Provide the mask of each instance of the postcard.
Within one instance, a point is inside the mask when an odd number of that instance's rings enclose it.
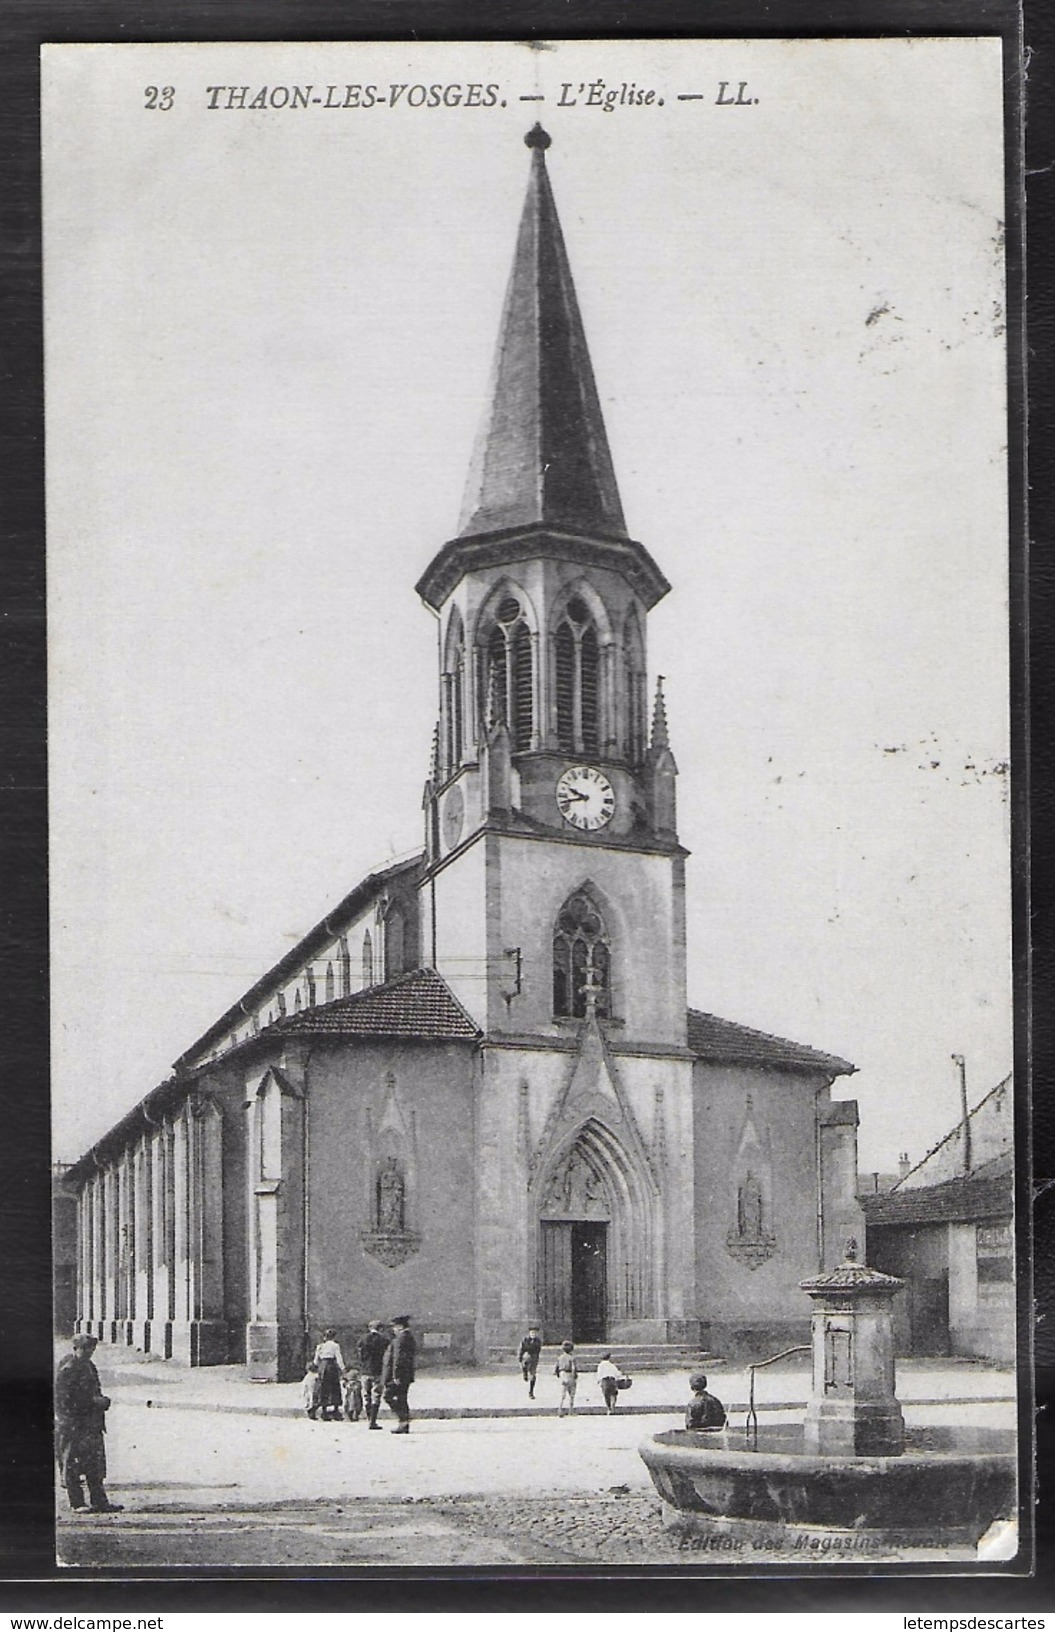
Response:
[[[57,1559],[73,1567],[487,1568],[1024,1567],[1014,1216],[1016,1160],[1011,940],[1008,375],[1003,72],[999,37],[44,46],[42,62],[51,767]]]

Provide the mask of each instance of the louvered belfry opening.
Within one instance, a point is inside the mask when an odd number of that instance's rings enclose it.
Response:
[[[515,752],[531,749],[534,723],[534,673],[532,636],[523,615],[520,604],[514,596],[507,596],[499,603],[495,615],[496,620],[485,641],[481,678],[480,710],[485,730],[498,721],[507,725]]]
[[[625,697],[626,701],[627,755],[632,765],[639,765],[643,762],[647,746],[647,702],[644,646],[639,619],[635,611],[631,611],[626,621],[623,640]]]
[[[600,644],[589,608],[580,597],[573,597],[556,632],[555,648],[557,735],[560,748],[569,753],[597,753],[600,747],[601,733],[600,708]]]

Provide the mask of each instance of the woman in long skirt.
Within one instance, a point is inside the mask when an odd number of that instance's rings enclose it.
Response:
[[[341,1420],[342,1400],[341,1377],[345,1367],[342,1352],[336,1338],[336,1331],[327,1328],[314,1354],[314,1361],[318,1369],[319,1379],[319,1410],[322,1420]]]

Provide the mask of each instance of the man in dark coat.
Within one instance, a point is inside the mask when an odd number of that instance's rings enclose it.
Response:
[[[524,1379],[528,1386],[528,1397],[534,1400],[537,1373],[542,1344],[538,1326],[532,1325],[521,1341],[518,1357]]]
[[[702,1373],[698,1373],[689,1378],[693,1396],[686,1410],[685,1420],[686,1428],[690,1430],[716,1430],[726,1427],[726,1414],[723,1404],[718,1398],[707,1391],[708,1377]]]
[[[398,1434],[409,1434],[410,1416],[407,1391],[415,1378],[414,1366],[416,1347],[414,1336],[409,1329],[410,1316],[393,1317],[394,1335],[386,1350],[382,1372],[382,1385],[386,1401],[400,1419],[392,1432]]]
[[[57,1370],[55,1387],[56,1453],[71,1509],[85,1508],[84,1484],[88,1485],[88,1503],[92,1512],[120,1511],[119,1505],[110,1502],[105,1489],[106,1462],[105,1447],[105,1414],[111,1402],[102,1391],[99,1376],[91,1357],[96,1347],[96,1339],[85,1334],[73,1338],[72,1353],[64,1357]]]
[[[367,1333],[358,1341],[357,1351],[364,1395],[364,1404],[370,1429],[381,1431],[377,1419],[382,1397],[382,1372],[385,1355],[390,1341],[383,1331],[381,1321],[370,1321]]]

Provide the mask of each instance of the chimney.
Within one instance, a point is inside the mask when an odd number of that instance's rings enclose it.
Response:
[[[898,1182],[900,1182],[906,1177],[910,1170],[911,1164],[908,1153],[904,1152],[899,1154],[898,1163]]]

